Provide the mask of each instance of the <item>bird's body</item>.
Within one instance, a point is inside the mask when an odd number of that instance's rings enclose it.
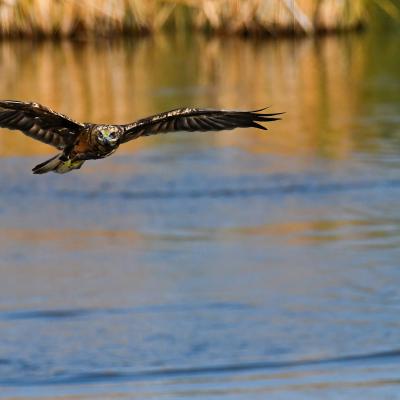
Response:
[[[65,173],[75,169],[79,169],[85,161],[104,158],[113,154],[121,144],[139,137],[174,131],[216,131],[232,129],[239,127],[253,127],[261,129],[267,129],[256,121],[268,122],[278,120],[279,113],[269,114],[259,112],[264,110],[248,111],[236,111],[182,108],[159,114],[124,125],[112,125],[85,123],[80,123],[37,103],[32,103],[17,101],[5,100],[0,102],[0,127],[21,131],[25,134],[35,139],[53,146],[62,151],[54,157],[36,166],[32,171],[36,174],[41,174],[49,172]]]
[[[124,133],[120,127],[113,125],[107,125],[85,124],[74,142],[64,148],[62,153],[43,163],[37,166],[32,170],[36,174],[45,173],[51,171],[59,173],[65,173],[75,169],[79,169],[86,160],[92,160],[104,158],[113,154],[119,146],[118,139]],[[110,137],[110,135],[115,135],[115,138]]]

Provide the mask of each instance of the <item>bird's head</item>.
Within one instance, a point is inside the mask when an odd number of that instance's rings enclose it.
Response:
[[[104,125],[100,125],[95,128],[96,139],[98,143],[104,146],[113,147],[118,146],[121,137],[123,133],[123,129],[117,126]]]

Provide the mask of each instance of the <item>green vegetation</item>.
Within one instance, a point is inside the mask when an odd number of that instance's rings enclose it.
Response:
[[[309,34],[320,31],[351,29],[361,26],[369,17],[371,8],[378,6],[394,17],[400,16],[398,0],[174,0],[4,0],[0,0],[0,34],[11,36],[28,35],[26,36],[55,35],[62,36],[87,34],[110,35],[126,32],[155,32],[164,28],[177,29],[192,27],[203,30],[231,33],[268,33],[272,34],[292,32]]]

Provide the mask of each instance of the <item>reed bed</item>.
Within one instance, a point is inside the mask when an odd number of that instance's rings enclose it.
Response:
[[[320,31],[351,29],[360,26],[366,21],[369,7],[372,3],[376,3],[390,13],[398,13],[397,0],[185,0],[14,0],[0,0],[0,36],[63,36],[92,34],[97,35],[112,35],[129,32],[133,33],[156,32],[166,28],[171,29],[194,28],[203,30],[230,33],[264,33],[275,34],[281,32],[293,32],[309,34]]]

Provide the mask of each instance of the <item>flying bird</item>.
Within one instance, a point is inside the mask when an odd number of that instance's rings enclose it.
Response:
[[[85,161],[104,158],[113,154],[121,144],[140,137],[176,131],[215,131],[228,130],[240,127],[252,127],[266,130],[267,128],[257,122],[267,122],[279,120],[280,113],[263,113],[264,109],[249,111],[235,111],[189,108],[181,108],[159,114],[124,125],[116,125],[85,123],[78,122],[68,117],[38,103],[7,100],[0,101],[0,127],[21,131],[26,135],[57,148],[62,151],[50,159],[36,166],[32,170],[34,174],[42,174],[52,171],[58,173],[66,173],[76,169],[80,169]]]

